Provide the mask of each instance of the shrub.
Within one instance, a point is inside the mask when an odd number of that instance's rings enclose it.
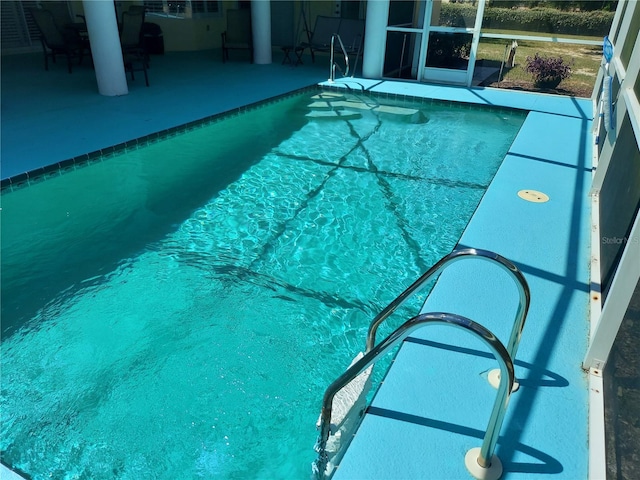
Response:
[[[568,78],[571,74],[571,66],[565,62],[561,57],[543,57],[536,53],[533,57],[527,56],[524,69],[533,75],[534,79],[534,85],[539,87],[554,88],[564,79]]]
[[[471,27],[474,25],[476,16],[476,7],[470,3],[449,3],[441,2],[439,24],[443,26],[460,27]]]
[[[483,28],[524,30],[560,34],[595,36],[603,36],[608,33],[615,13],[598,10],[586,12],[562,11],[551,8],[544,8],[540,7],[516,10],[494,7],[485,9],[483,24]]]
[[[482,27],[500,30],[519,30],[560,34],[594,36],[601,37],[608,34],[615,12],[601,10],[585,11],[564,11],[553,8],[538,7],[534,8],[506,8],[510,3],[501,0],[492,3],[485,8]],[[469,27],[473,25],[477,8],[470,2],[460,3],[448,3],[442,2],[439,23],[444,26]]]

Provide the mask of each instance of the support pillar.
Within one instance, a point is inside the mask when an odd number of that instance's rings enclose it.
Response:
[[[121,48],[117,21],[113,1],[109,0],[83,0],[83,6],[89,37],[99,93],[106,96],[128,95],[128,89]]]
[[[251,3],[251,15],[254,53],[254,63],[259,64],[272,64],[271,27],[271,15],[270,0],[253,0]]]
[[[388,22],[390,0],[369,0],[367,4],[363,64],[362,70],[364,78],[378,79],[382,78],[385,52],[386,46],[386,29]]]

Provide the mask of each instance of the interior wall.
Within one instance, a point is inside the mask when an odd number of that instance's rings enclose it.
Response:
[[[163,34],[164,48],[166,52],[177,51],[194,51],[221,48],[221,33],[226,29],[225,12],[230,9],[245,7],[244,3],[237,0],[225,0],[221,2],[222,8],[222,13],[218,15],[213,15],[200,18],[172,18],[149,14],[145,21],[159,25]],[[331,0],[271,0],[272,34],[272,44],[275,48],[286,45],[294,45],[307,40],[305,29],[313,30],[316,17],[320,15],[330,16],[334,14],[333,9],[335,3]],[[115,0],[114,9],[120,14],[132,5],[143,5],[143,0]],[[69,0],[73,18],[77,15],[84,15],[83,0]],[[33,46],[21,50],[37,51],[41,49],[39,42],[34,42]]]
[[[165,52],[178,51],[194,51],[221,48],[221,33],[226,30],[226,11],[238,8],[238,1],[223,1],[222,5],[223,13],[217,16],[208,16],[200,18],[172,18],[159,15],[147,15],[146,22],[159,25],[163,33]],[[294,10],[292,1],[271,1],[272,30],[272,45],[276,46],[289,45],[293,41],[294,33]],[[135,1],[122,1],[120,6],[124,11],[131,4],[140,3]]]
[[[219,48],[221,47],[221,33],[225,30],[226,26],[224,18],[216,17],[210,17],[190,19],[178,19],[159,16],[153,16],[149,15],[146,19],[147,22],[157,24],[162,29],[165,52],[176,51],[192,51]]]

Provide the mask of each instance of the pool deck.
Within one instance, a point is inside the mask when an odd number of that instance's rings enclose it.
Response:
[[[352,79],[351,86],[390,96],[409,95],[459,102],[518,108],[531,111],[460,241],[460,246],[492,250],[515,262],[531,286],[532,304],[514,366],[522,387],[512,396],[496,451],[504,465],[504,479],[547,478],[572,479],[599,478],[593,466],[604,470],[604,455],[589,468],[589,376],[580,368],[589,335],[590,199],[588,194],[592,171],[591,102],[587,100],[493,89],[477,89],[358,79]],[[306,63],[296,68],[278,64],[259,66],[236,62],[225,69],[218,60],[189,67],[197,55],[170,55],[152,59],[149,89],[137,80],[126,97],[110,98],[98,96],[92,71],[79,69],[70,76],[61,65],[44,73],[39,54],[2,59],[2,180],[84,154],[323,81],[327,73],[322,65]],[[495,365],[478,342],[460,332],[433,327],[420,330],[405,342],[334,477],[338,479],[471,478],[463,465],[467,449],[480,446],[496,391],[486,383],[486,372]],[[443,274],[425,306],[425,311],[446,311],[464,315],[488,327],[506,344],[517,302],[516,291],[505,274],[486,262],[458,262]],[[524,189],[541,191],[551,198],[547,203],[530,203],[518,197],[517,192]],[[255,88],[256,77],[261,78],[260,88]]]
[[[133,82],[128,75],[129,94],[124,96],[108,97],[98,94],[95,72],[87,62],[74,66],[73,73],[69,75],[63,61],[50,65],[49,71],[44,71],[41,53],[2,56],[1,123],[1,179],[6,179],[47,166],[181,125],[235,109],[317,83],[328,77],[328,67],[322,62],[311,63],[306,57],[304,65],[297,67],[280,64],[281,58],[275,51],[272,65],[252,65],[239,53],[226,64],[222,64],[220,51],[215,51],[174,52],[151,56],[149,75],[150,86],[146,87],[143,79],[138,77]]]

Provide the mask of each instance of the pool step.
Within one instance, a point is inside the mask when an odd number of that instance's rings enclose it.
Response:
[[[324,100],[317,100],[307,105],[308,108],[312,110],[331,110],[336,107],[335,106],[334,104],[328,101]]]
[[[340,93],[330,92],[323,92],[316,95],[312,96],[312,100],[322,100],[326,101],[341,100],[345,99],[345,95]]]
[[[309,118],[320,119],[335,119],[348,120],[357,119],[362,117],[361,113],[352,111],[344,110],[313,110],[304,115]]]
[[[311,110],[306,116],[310,118],[338,118],[343,119],[362,118],[358,111],[369,111],[381,114],[389,115],[405,119],[412,123],[421,123],[425,121],[425,117],[418,109],[396,106],[382,105],[378,105],[374,103],[367,103],[353,99],[346,99],[344,95],[323,93],[312,97],[313,102],[306,106]]]
[[[332,104],[339,107],[374,111],[374,112],[387,114],[409,118],[419,115],[421,113],[418,109],[395,106],[383,105],[378,105],[356,101],[339,101]]]

